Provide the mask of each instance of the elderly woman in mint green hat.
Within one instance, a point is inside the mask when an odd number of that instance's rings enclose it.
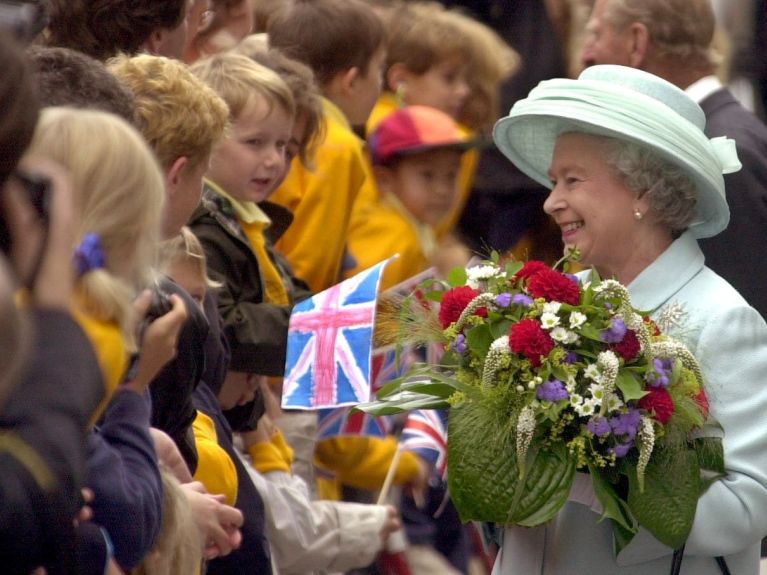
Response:
[[[727,475],[713,483],[698,501],[694,523],[686,544],[680,572],[698,575],[727,573],[756,575],[759,571],[760,539],[767,534],[767,429],[763,423],[767,408],[767,323],[724,279],[706,267],[697,239],[716,235],[727,226],[729,215],[722,174],[740,169],[733,141],[723,138],[708,139],[702,132],[705,122],[703,111],[678,88],[651,74],[619,66],[596,66],[585,70],[577,80],[560,79],[543,82],[496,124],[493,138],[500,149],[521,171],[552,189],[543,207],[560,228],[564,245],[579,249],[582,263],[627,285],[636,308],[648,311],[664,332],[684,341],[700,362],[706,382],[712,418],[721,423]],[[569,502],[551,522],[536,528],[513,526],[503,529],[494,574],[512,575],[547,574],[652,575],[670,573],[673,551],[642,530],[616,557],[610,521],[600,521],[601,511],[589,483],[576,481]]]

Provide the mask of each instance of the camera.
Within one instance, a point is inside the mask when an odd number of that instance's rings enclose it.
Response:
[[[49,212],[50,191],[51,183],[47,177],[37,173],[17,170],[11,175],[10,179],[16,181],[23,189],[26,197],[44,226],[47,228]],[[7,227],[2,209],[0,209],[0,250],[7,255],[9,254],[11,245],[11,240],[9,231]]]
[[[19,42],[29,43],[48,25],[48,9],[46,0],[0,0],[0,30],[11,32]]]

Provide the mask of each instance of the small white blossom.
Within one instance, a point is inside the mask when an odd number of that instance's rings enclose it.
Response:
[[[572,395],[574,391],[576,386],[576,382],[575,378],[571,375],[569,375],[565,384],[566,389],[570,395]]]
[[[589,416],[594,414],[596,405],[592,399],[587,399],[582,402],[584,403],[574,407],[575,411],[581,416]]]
[[[541,317],[541,323],[543,328],[550,330],[558,326],[560,322],[560,318],[554,313],[548,312],[544,312]]]
[[[599,381],[601,378],[601,374],[599,369],[596,364],[589,364],[584,371],[584,376],[595,381]]]
[[[471,286],[472,288],[477,289],[481,281],[491,279],[498,276],[502,273],[499,267],[491,265],[485,265],[481,266],[475,266],[466,270],[467,276],[467,285]]]
[[[602,400],[604,399],[605,393],[604,387],[599,384],[595,383],[590,385],[589,389],[589,393],[596,403],[597,405],[601,405]]]
[[[577,311],[575,311],[570,314],[569,321],[569,325],[571,329],[575,329],[581,326],[585,323],[587,319],[587,315]]]
[[[573,394],[570,394],[570,405],[577,409],[583,402],[583,397],[580,395],[575,393],[571,393]]]
[[[535,389],[536,385],[537,384],[533,381],[529,381],[527,385],[528,389],[532,390]]]
[[[566,335],[563,343],[567,345],[575,344],[579,342],[580,340],[579,336],[575,333],[575,332],[567,330]]]
[[[516,391],[521,393],[525,391],[525,390],[524,386],[520,385],[517,385],[516,387]]]
[[[542,310],[544,314],[546,313],[557,314],[561,307],[561,303],[556,301],[552,301],[544,304]]]
[[[608,412],[613,412],[619,410],[625,404],[616,394],[612,393],[608,395],[604,404],[604,409]]]
[[[496,351],[502,351],[510,353],[509,342],[509,336],[505,335],[494,340],[491,345],[489,349]]]
[[[569,336],[570,332],[564,328],[560,326],[553,328],[550,334],[551,338],[556,341],[560,342],[565,343]]]

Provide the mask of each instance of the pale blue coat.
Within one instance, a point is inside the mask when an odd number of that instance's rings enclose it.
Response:
[[[628,286],[634,307],[651,313],[663,331],[683,340],[699,360],[705,377],[711,414],[723,427],[727,476],[713,484],[699,501],[692,530],[686,546],[681,573],[689,575],[718,575],[720,571],[713,557],[723,554],[733,575],[757,575],[759,571],[760,539],[767,534],[767,325],[760,315],[724,280],[704,265],[704,257],[694,237],[687,231]],[[574,574],[667,575],[670,569],[672,551],[642,530],[618,557],[614,558],[610,521],[598,523],[599,515],[586,506],[570,501],[552,522],[536,528],[508,527],[503,531],[502,546],[492,575],[555,575]]]

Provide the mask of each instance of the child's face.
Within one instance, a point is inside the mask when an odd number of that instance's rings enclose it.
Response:
[[[373,55],[369,63],[366,74],[357,76],[353,84],[353,93],[348,105],[348,109],[344,110],[350,123],[354,125],[363,125],[367,120],[381,93],[383,72],[386,54],[385,50],[382,46]]]
[[[290,139],[293,122],[293,118],[276,103],[270,110],[267,102],[262,98],[254,98],[253,102],[247,106],[236,120],[229,134],[214,154],[208,176],[234,198],[240,201],[260,202],[269,197],[279,184],[286,168],[286,147]]]
[[[425,73],[418,75],[411,73],[407,75],[404,99],[408,105],[420,105],[433,107],[449,115],[454,118],[458,117],[470,93],[470,88],[467,78],[467,66],[457,59],[447,59],[428,69]]]
[[[228,371],[218,395],[219,404],[223,410],[231,409],[237,406],[246,404],[255,398],[255,394],[259,384],[259,376],[240,372]]]
[[[200,268],[192,263],[181,258],[172,262],[167,269],[167,274],[172,278],[174,282],[187,291],[194,301],[202,308],[203,302],[207,289],[205,279],[202,274]]]
[[[412,215],[418,220],[426,224],[434,226],[440,223],[452,209],[459,194],[458,175],[460,170],[461,152],[449,149],[438,149],[403,158],[391,169],[392,175],[390,191],[395,194]]]

